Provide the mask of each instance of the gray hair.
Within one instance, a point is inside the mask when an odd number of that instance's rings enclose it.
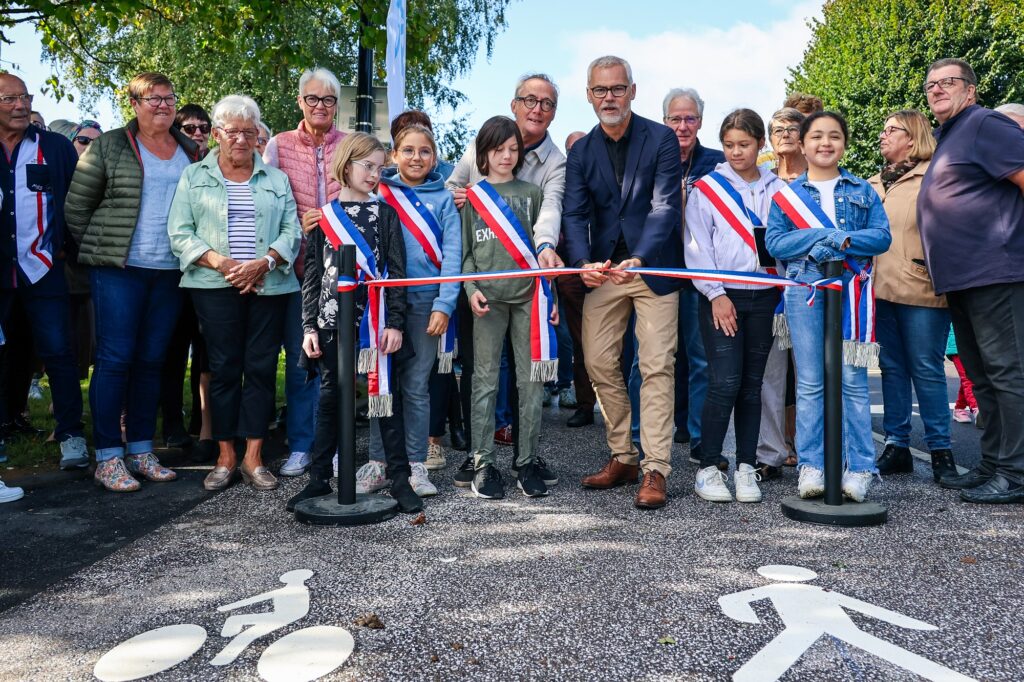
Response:
[[[774,112],[769,120],[768,131],[770,136],[776,122],[788,122],[800,124],[807,116],[794,107],[785,107]]]
[[[273,132],[271,128],[264,122],[260,120],[258,126],[265,134],[267,138],[273,137]]]
[[[525,83],[531,80],[541,80],[551,86],[554,91],[555,95],[554,99],[557,105],[559,93],[559,89],[557,85],[549,75],[542,73],[529,73],[521,76],[517,81],[515,89],[515,96],[518,97]]]
[[[260,110],[257,104],[251,97],[236,94],[226,96],[215,104],[212,111],[211,118],[214,126],[222,128],[228,120],[239,119],[251,123],[255,126],[260,125],[261,115]]]
[[[619,57],[610,55],[606,55],[593,60],[588,67],[587,72],[587,77],[588,85],[591,79],[593,70],[597,68],[611,68],[619,66],[624,67],[629,85],[634,83],[630,64],[625,60]]]
[[[304,71],[299,80],[299,89],[298,94],[300,97],[304,95],[306,86],[312,81],[316,81],[328,86],[332,91],[335,96],[340,96],[340,84],[336,76],[326,68],[316,67],[315,69]]]
[[[1024,104],[1016,103],[1007,103],[995,108],[995,111],[1004,114],[1011,114],[1020,117],[1024,117]]]
[[[698,114],[702,119],[705,104],[695,89],[691,88],[672,88],[665,97],[663,101],[663,116],[667,116],[668,110],[673,101],[680,98],[686,98],[691,100],[698,108]]]

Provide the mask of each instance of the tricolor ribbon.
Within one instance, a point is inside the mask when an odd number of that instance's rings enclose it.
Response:
[[[383,288],[375,290],[368,289],[367,306],[360,324],[359,337],[360,347],[357,365],[358,371],[367,375],[369,400],[368,417],[386,417],[392,415],[391,372],[391,360],[389,355],[380,352],[379,342],[384,332],[387,314]],[[358,284],[387,279],[387,267],[379,269],[373,251],[336,199],[321,208],[322,214],[319,225],[334,249],[338,251],[343,243],[356,246],[357,277],[356,282],[339,274],[338,291],[350,291]]]
[[[843,348],[844,364],[860,367],[877,367],[879,350],[875,335],[875,310],[873,284],[870,264],[862,268],[855,258],[848,256],[844,259],[844,266],[855,274],[843,286]],[[824,229],[835,230],[836,226],[831,219],[804,188],[795,183],[783,188],[773,196],[773,200],[798,229]],[[813,305],[816,291],[827,283],[839,282],[841,278],[834,280],[823,280],[813,283],[807,301],[807,305]]]
[[[506,249],[513,260],[521,269],[534,271],[536,284],[531,309],[531,381],[553,381],[557,376],[558,359],[556,334],[550,319],[553,312],[553,302],[550,284],[545,278],[535,275],[540,269],[532,244],[532,240],[519,220],[507,203],[486,180],[482,180],[467,189],[467,198],[476,211]]]

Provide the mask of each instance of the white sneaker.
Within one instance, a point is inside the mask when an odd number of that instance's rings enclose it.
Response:
[[[78,468],[85,468],[89,466],[89,458],[87,446],[85,438],[81,436],[73,436],[61,442],[59,446],[61,452],[60,469],[67,470]]]
[[[279,475],[289,477],[294,477],[301,476],[309,469],[311,461],[311,455],[306,452],[292,452],[287,461],[279,470]]]
[[[844,496],[856,502],[863,502],[870,487],[873,474],[869,472],[857,472],[845,471],[842,480],[842,489]]]
[[[748,464],[739,464],[738,469],[734,477],[736,496],[736,500],[740,502],[755,503],[762,501],[762,494],[759,488],[758,483],[761,477],[755,468]]]
[[[336,479],[338,476],[338,454],[336,453],[333,458],[332,462],[333,470],[333,475]]]
[[[22,488],[18,487],[9,487],[0,479],[0,504],[15,501],[23,498],[24,492]]]
[[[798,484],[798,493],[801,498],[807,499],[821,496],[825,493],[824,473],[822,469],[804,465],[800,470]]]
[[[727,479],[724,473],[715,466],[711,466],[698,470],[694,488],[696,494],[703,499],[713,502],[733,502],[733,497],[726,484]]]
[[[28,398],[31,400],[42,400],[44,397],[38,378],[33,378],[30,385],[28,393]]]
[[[385,478],[385,467],[384,463],[372,460],[360,467],[356,474],[356,494],[371,493],[389,486],[391,482]]]
[[[425,463],[426,469],[431,471],[444,469],[447,465],[447,461],[442,447],[440,444],[428,442],[427,453],[427,457]]]
[[[438,491],[435,485],[429,480],[427,468],[424,463],[411,463],[411,472],[410,483],[415,493],[421,497],[427,497],[437,495]]]

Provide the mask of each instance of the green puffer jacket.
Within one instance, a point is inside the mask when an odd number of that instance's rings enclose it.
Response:
[[[65,216],[68,230],[79,246],[78,262],[83,265],[124,267],[137,223],[142,192],[143,170],[137,141],[138,123],[134,118],[127,126],[104,133],[90,144],[79,160],[65,202]],[[174,128],[169,131],[193,163],[199,159],[198,145]]]

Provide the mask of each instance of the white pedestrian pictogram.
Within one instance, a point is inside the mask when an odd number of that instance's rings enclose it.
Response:
[[[973,679],[860,630],[843,608],[849,609],[900,627],[919,630],[938,630],[936,626],[854,598],[816,586],[803,584],[818,577],[815,572],[798,566],[771,565],[759,568],[757,573],[777,583],[720,597],[718,601],[723,612],[732,619],[745,623],[761,624],[750,604],[763,599],[770,599],[786,628],[732,675],[735,682],[761,682],[778,679],[822,636],[828,635],[934,682],[975,682]]]

